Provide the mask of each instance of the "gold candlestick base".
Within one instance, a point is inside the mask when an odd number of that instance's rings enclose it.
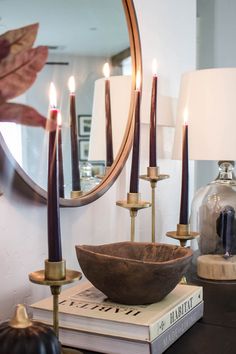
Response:
[[[188,240],[191,240],[199,236],[199,233],[197,232],[190,231],[190,225],[188,224],[177,224],[177,231],[170,231],[166,233],[166,237],[167,236],[174,239],[179,240],[181,246],[184,247],[185,247]]]
[[[190,231],[190,225],[188,224],[177,224],[177,231],[170,231],[166,233],[166,236],[175,239],[179,241],[181,246],[184,247],[186,246],[188,240],[191,240],[199,236],[199,233],[197,232]],[[185,284],[187,283],[186,277],[184,276],[183,276],[180,283]]]
[[[68,284],[80,279],[82,276],[80,272],[66,269],[66,264],[64,260],[57,262],[51,262],[45,259],[45,269],[33,272],[29,274],[29,280],[32,282],[37,284],[50,286],[51,292],[53,296],[53,325],[55,333],[59,338],[59,318],[58,314],[59,310],[58,305],[59,296],[61,291],[61,286]]]
[[[141,175],[140,178],[144,180],[149,181],[151,183],[156,183],[162,180],[169,178],[170,176],[166,174],[160,174],[159,171],[159,167],[147,167],[147,175]]]
[[[135,217],[137,216],[137,212],[142,209],[147,208],[151,206],[151,203],[149,202],[144,201],[140,200],[140,193],[127,193],[127,200],[119,201],[116,202],[116,205],[127,209],[130,211],[131,223],[131,241],[133,242],[135,239]]]
[[[169,178],[169,175],[163,174],[159,174],[159,167],[147,167],[147,175],[141,175],[140,178],[146,181],[150,182],[150,183],[152,190],[152,242],[154,243],[156,238],[155,237],[155,231],[156,227],[155,222],[155,189],[157,185],[157,182],[161,181],[165,179]]]
[[[74,199],[81,197],[83,195],[83,191],[79,190],[81,191],[76,190],[72,190],[70,194],[71,198]]]

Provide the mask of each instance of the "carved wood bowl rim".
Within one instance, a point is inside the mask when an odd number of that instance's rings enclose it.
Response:
[[[191,257],[193,255],[193,251],[189,248],[183,247],[178,245],[162,243],[135,242],[125,241],[122,242],[110,243],[98,245],[75,245],[76,249],[79,249],[86,253],[104,257],[108,259],[110,258],[120,260],[124,260],[135,263],[140,264],[164,265],[171,264],[181,261],[185,258]],[[129,257],[124,257],[101,252],[96,250],[103,248],[105,249],[112,246],[138,246],[153,246],[156,248],[160,247],[168,249],[172,249],[173,251],[178,249],[183,251],[183,255],[169,260],[161,261],[140,260]]]

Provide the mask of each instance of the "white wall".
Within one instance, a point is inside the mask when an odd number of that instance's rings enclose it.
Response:
[[[43,268],[43,263],[47,255],[46,206],[27,197],[25,188],[18,179],[14,182],[12,172],[2,161],[1,166],[3,170],[0,176],[0,181],[4,194],[0,199],[0,224],[1,244],[0,251],[2,282],[0,294],[0,319],[8,318],[12,311],[14,304],[21,302],[28,303],[35,301],[48,293],[48,289],[28,282],[28,273]],[[161,47],[162,37],[171,39],[168,43],[169,53],[167,58],[163,53],[163,62],[167,62],[164,76],[165,87],[172,86],[171,93],[177,94],[181,72],[195,66],[195,56],[193,43],[195,39],[195,0],[135,0],[143,50],[143,58],[144,74],[150,76],[150,64],[153,56],[158,56],[166,46],[164,40]],[[126,197],[129,186],[129,162],[115,184],[103,197],[92,204],[79,208],[61,208],[61,219],[63,250],[63,255],[67,262],[69,268],[79,269],[74,249],[74,244],[104,243],[125,240],[129,239],[130,226],[128,212],[124,209],[116,206],[115,202]],[[158,240],[165,240],[165,232],[176,227],[178,220],[180,184],[180,163],[164,159],[159,161],[162,173],[166,173],[172,175],[169,180],[161,182],[158,186],[158,203],[157,210]],[[151,209],[140,211],[137,220],[137,231],[136,240],[151,241]],[[148,125],[144,123],[142,135],[141,173],[145,172],[148,158]],[[142,181],[139,186],[143,199],[150,200],[150,187]],[[181,27],[186,35],[178,37],[179,45],[176,44],[177,38],[174,34]],[[166,145],[171,145],[171,134],[167,134]],[[172,43],[176,45],[176,50],[171,52]],[[171,70],[172,66],[176,67],[176,72]]]

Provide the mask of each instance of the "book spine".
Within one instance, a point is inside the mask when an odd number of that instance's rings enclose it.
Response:
[[[184,316],[184,315],[190,311],[198,304],[202,301],[202,288],[199,288],[198,290],[182,302],[181,303],[177,305],[150,327],[149,332],[149,336],[148,340],[152,341],[153,340],[168,329],[171,326]]]
[[[203,315],[203,300],[201,303],[196,306],[188,313],[184,315],[181,319],[176,322],[163,333],[158,337],[151,343],[150,344],[150,354],[161,354],[168,348],[179,338],[200,319]]]

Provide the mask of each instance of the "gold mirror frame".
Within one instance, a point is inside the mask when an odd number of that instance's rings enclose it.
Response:
[[[132,87],[130,107],[125,134],[120,148],[111,168],[98,186],[79,198],[69,199],[60,199],[60,206],[74,207],[86,205],[94,201],[100,197],[110,188],[117,178],[121,171],[128,157],[131,147],[133,136],[133,125],[134,99],[133,94],[135,87],[135,74],[137,71],[142,69],[141,60],[141,49],[139,33],[135,10],[134,7],[133,0],[122,0],[124,10],[129,34],[130,46],[132,65]],[[0,132],[0,144],[10,162],[14,167],[15,171],[27,185],[33,193],[37,195],[37,199],[44,201],[47,201],[47,192],[36,184],[25,172],[16,161],[10,152]]]

